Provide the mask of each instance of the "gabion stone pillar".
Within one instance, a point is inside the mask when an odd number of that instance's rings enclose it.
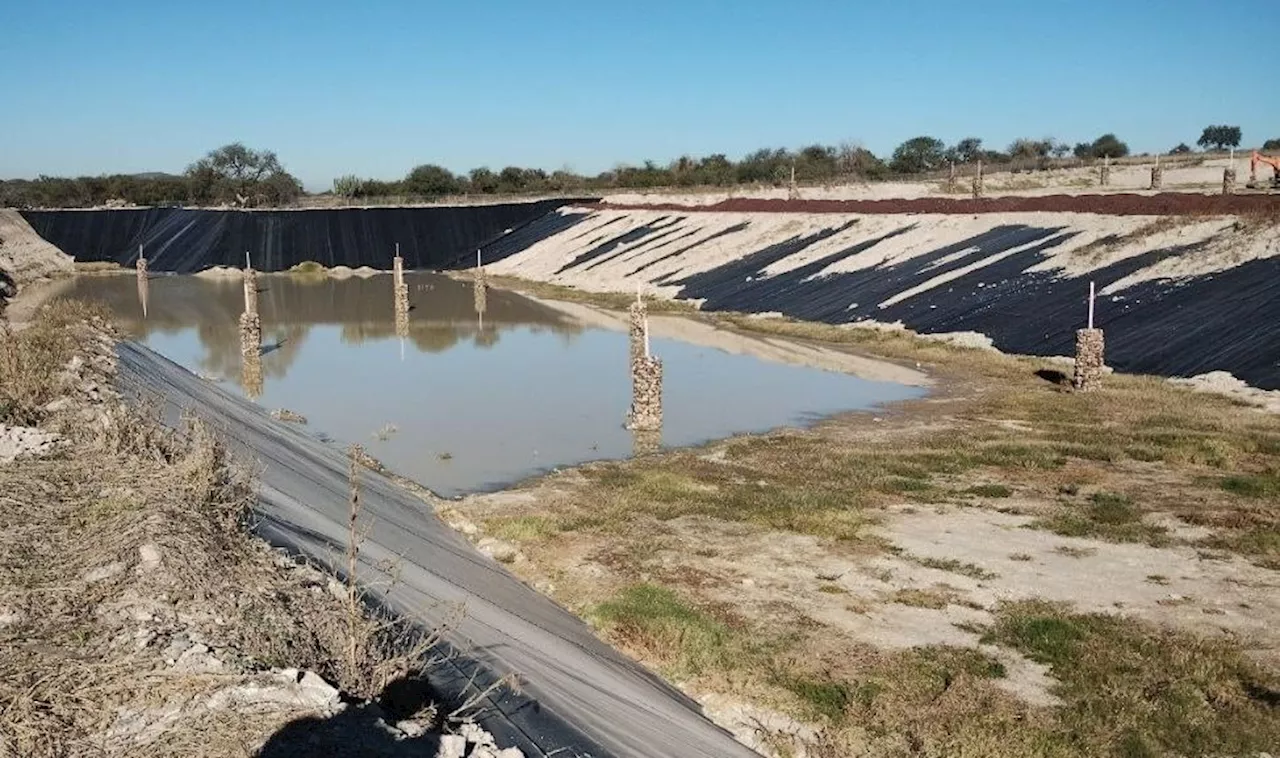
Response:
[[[638,300],[629,306],[629,334],[630,364],[633,375],[638,364],[646,356],[645,338],[647,319],[647,308],[643,301]]]
[[[642,356],[637,364],[633,364],[633,401],[628,417],[627,427],[632,430],[643,431],[658,431],[662,425],[662,360],[648,356]]]
[[[148,274],[148,263],[146,259],[142,257],[139,257],[136,262],[137,277],[140,281],[146,279]]]
[[[1154,190],[1158,190],[1162,188],[1162,178],[1163,170],[1161,166],[1157,165],[1151,169],[1151,180],[1150,189]]]
[[[1228,195],[1233,194],[1236,182],[1237,175],[1235,167],[1229,167],[1224,169],[1222,190],[1222,195]]]
[[[1076,335],[1076,350],[1073,386],[1078,391],[1091,391],[1100,388],[1104,365],[1104,330],[1094,328],[1078,329]]]
[[[485,281],[480,280],[473,283],[473,302],[474,310],[477,315],[483,315],[487,310],[487,285]]]
[[[984,191],[984,176],[982,163],[978,162],[977,167],[977,171],[973,179],[972,186],[972,198],[977,199],[982,198]]]
[[[256,275],[252,268],[247,268],[243,274],[243,280],[245,311],[246,314],[252,314],[256,316],[258,312],[258,295],[256,281]]]
[[[1109,186],[1110,182],[1110,168],[1109,159],[1104,157],[1104,161],[1100,169],[1099,176],[1099,186]]]
[[[660,430],[632,430],[633,442],[633,457],[640,457],[658,452],[661,444],[661,434]]]

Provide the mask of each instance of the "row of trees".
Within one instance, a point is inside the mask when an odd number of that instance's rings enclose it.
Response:
[[[179,204],[206,205],[226,205],[238,207],[269,207],[290,204],[303,194],[302,184],[284,169],[274,152],[250,149],[238,142],[212,151],[188,167],[182,176],[160,173],[71,178],[42,176],[34,180],[0,181],[0,206],[77,207],[125,204],[154,206]]]
[[[951,145],[931,136],[913,137],[897,147],[886,162],[858,144],[812,145],[798,150],[760,149],[735,161],[720,153],[701,157],[684,156],[663,166],[648,160],[641,166],[622,166],[594,175],[511,166],[495,171],[485,166],[460,175],[434,163],[417,166],[400,180],[386,181],[347,175],[334,180],[332,193],[350,200],[391,197],[434,198],[457,195],[498,195],[540,193],[588,193],[630,188],[721,186],[748,184],[783,185],[793,178],[804,183],[869,180],[942,171],[952,164],[984,163],[993,167],[1009,166],[1024,170],[1042,169],[1070,156],[1086,161],[1128,156],[1129,146],[1110,132],[1093,140],[1072,145],[1052,138],[1014,140],[1005,150],[988,149],[979,137],[966,137]],[[0,206],[78,207],[124,203],[140,205],[184,204],[265,207],[291,204],[303,194],[301,183],[284,169],[275,153],[234,143],[212,151],[188,167],[183,175],[154,174],[0,181]],[[1207,126],[1197,144],[1205,148],[1239,147],[1242,135],[1239,126]],[[1264,150],[1280,149],[1280,138],[1266,141]],[[1172,154],[1192,152],[1184,142],[1171,150]]]

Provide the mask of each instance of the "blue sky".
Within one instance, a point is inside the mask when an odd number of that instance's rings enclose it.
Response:
[[[0,0],[0,69],[7,73],[0,120],[0,177],[181,170],[210,149],[232,141],[274,150],[309,189],[324,189],[340,173],[394,179],[420,163],[439,163],[455,171],[513,164],[596,173],[613,165],[719,152],[736,157],[759,147],[855,141],[882,155],[910,136],[928,133],[950,142],[972,134],[1001,149],[1021,135],[1082,141],[1112,130],[1141,153],[1193,142],[1207,123],[1239,124],[1249,145],[1280,135],[1276,0],[1231,0],[1213,3],[1182,0],[938,1],[733,0],[385,2],[324,0],[196,3],[82,0]]]

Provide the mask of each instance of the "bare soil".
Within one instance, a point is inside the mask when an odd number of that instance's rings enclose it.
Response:
[[[988,197],[979,199],[938,197],[867,200],[802,200],[733,198],[706,205],[661,202],[628,204],[605,202],[586,205],[591,208],[622,210],[658,210],[688,212],[828,213],[885,214],[979,214],[1025,212],[1064,212],[1121,215],[1181,216],[1186,215],[1255,215],[1269,217],[1280,215],[1280,194],[1258,194],[1211,195],[1192,193],[1165,193],[1150,195],[1120,193],[1116,194],[1019,196]]]

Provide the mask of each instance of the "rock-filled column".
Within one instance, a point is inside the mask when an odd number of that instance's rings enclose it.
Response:
[[[398,253],[393,259],[393,306],[395,322],[395,330],[398,337],[406,337],[408,333],[408,317],[409,311],[408,288],[404,277],[403,258]]]
[[[1234,192],[1237,176],[1236,170],[1233,165],[1224,169],[1223,177],[1222,192],[1223,195],[1230,195]]]
[[[661,442],[661,431],[656,429],[654,430],[648,430],[632,429],[633,447],[633,457],[639,457],[652,454],[658,452]]]
[[[1162,189],[1162,181],[1163,169],[1158,163],[1151,169],[1151,174],[1150,189],[1154,190],[1158,190]]]
[[[1109,156],[1104,156],[1102,165],[1099,172],[1099,186],[1104,187],[1110,185],[1110,171]]]
[[[975,174],[972,183],[972,198],[979,199],[984,195],[984,183],[983,164],[978,160]]]
[[[143,314],[145,320],[148,311],[149,289],[148,266],[147,260],[141,256],[141,251],[136,263],[137,291]]]
[[[246,268],[243,275],[244,309],[239,321],[242,358],[242,382],[246,395],[256,400],[262,393],[261,349],[261,321],[258,309],[257,289],[255,272],[250,268]]]
[[[1093,328],[1077,329],[1076,336],[1076,350],[1073,386],[1078,391],[1091,391],[1100,387],[1104,368],[1104,334],[1102,329]]]
[[[647,308],[642,299],[637,298],[636,302],[632,303],[629,309],[629,364],[633,375],[637,366],[646,354],[645,340],[647,325]]]
[[[633,400],[627,423],[629,429],[637,431],[660,431],[663,422],[662,401],[662,388],[663,370],[661,360],[650,356],[644,356],[633,369]]]
[[[657,431],[661,429],[663,419],[662,402],[662,386],[663,372],[661,360],[650,355],[648,329],[647,309],[643,299],[638,296],[637,301],[630,306],[629,354],[633,393],[633,399],[626,426],[633,431]]]

